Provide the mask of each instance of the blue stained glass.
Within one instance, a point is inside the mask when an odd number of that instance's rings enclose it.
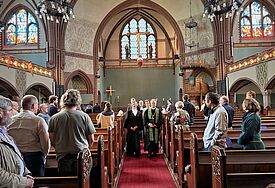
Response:
[[[268,17],[270,14],[267,8],[259,3],[255,1],[245,8],[245,10],[249,7],[251,6],[251,12],[250,16],[248,13],[243,13],[242,16],[246,16],[250,18],[251,20],[251,24],[249,20],[244,17],[241,20],[241,37],[245,38],[246,37],[251,37],[256,38],[269,36],[273,36],[273,32],[272,20]]]
[[[11,24],[11,25],[8,26],[6,32],[6,37],[7,35],[6,39],[6,43],[9,44],[16,44],[16,28],[15,26]]]
[[[263,17],[267,16],[268,14],[269,16],[269,11],[267,10],[265,6],[263,6]]]
[[[37,33],[37,28],[36,24],[32,24],[29,26],[28,39],[28,43],[37,43],[38,42]]]
[[[272,22],[270,18],[269,17],[265,17],[263,21],[263,24],[271,24]]]
[[[262,19],[261,15],[252,15],[252,25],[257,24],[258,25],[262,24]]]
[[[151,32],[150,33],[154,34],[154,31],[149,23],[147,23],[147,32]]]
[[[28,14],[28,24],[35,23],[36,23],[36,21],[32,15],[30,14]]]
[[[23,9],[20,9],[20,10],[11,16],[8,22],[14,24],[14,26],[7,29],[6,42],[8,44],[16,44],[33,43],[37,43],[38,41],[38,27],[37,27],[35,19],[32,14]]]
[[[22,22],[27,22],[27,12],[23,9],[22,9],[18,12],[17,17],[17,23]]]
[[[155,40],[154,33],[152,26],[148,23],[146,21],[143,17],[139,20],[131,19],[129,23],[126,24],[122,31],[121,44],[121,58],[125,60],[126,56],[125,45],[128,44],[130,49],[130,59],[134,59],[138,58],[138,55],[140,55],[144,58],[149,58],[148,51],[149,47],[148,49],[149,42],[153,48],[153,50],[151,47],[151,51],[155,54],[151,54],[154,59],[156,56],[156,44]],[[150,36],[147,34],[151,33]]]
[[[123,30],[122,35],[129,33],[129,24],[126,24]]]
[[[140,19],[139,22],[139,26],[138,24],[139,28],[139,31],[142,32],[146,32],[146,21],[144,19]]]
[[[138,31],[137,28],[137,21],[134,19],[133,18],[130,22],[130,32],[137,32]]]
[[[242,14],[242,17],[247,16],[249,17],[250,15],[250,6],[247,6],[244,10]]]
[[[242,18],[241,21],[241,26],[248,25],[250,25],[250,22],[248,18]]]
[[[255,14],[261,14],[261,5],[257,2],[254,1],[251,5],[251,11],[252,15]]]
[[[124,41],[128,42],[129,40],[129,38],[127,36],[123,36],[121,41],[123,41],[124,43]]]
[[[8,24],[11,23],[15,25],[16,25],[16,15],[14,14],[15,15],[11,15],[13,16],[9,19]]]
[[[272,37],[273,35],[273,31],[272,22],[270,18],[269,17],[265,17],[263,22],[264,26],[264,36]]]

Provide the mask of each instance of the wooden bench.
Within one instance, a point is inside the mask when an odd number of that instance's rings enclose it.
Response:
[[[231,158],[230,154],[223,149],[217,146],[214,146],[211,153],[212,171],[212,188],[224,188],[228,187],[233,188],[253,188],[266,187],[275,180],[275,174],[274,163],[275,151],[263,151],[259,150],[255,151],[245,151],[247,150],[233,152],[235,156]],[[237,169],[240,164],[242,168],[241,172]],[[235,157],[239,154],[239,158]],[[273,165],[273,168],[269,167]],[[233,167],[237,166],[237,168]]]
[[[34,187],[39,188],[37,187],[62,188],[66,187],[71,188],[76,188],[74,187],[83,188],[90,188],[90,181],[91,161],[91,154],[89,150],[87,149],[82,150],[84,151],[79,152],[78,156],[77,165],[77,176],[49,177],[34,177]]]
[[[274,171],[275,167],[275,163],[274,159],[275,155],[275,150],[263,150],[259,151],[253,150],[225,150],[226,155],[227,157],[226,161],[227,165],[227,173],[250,173],[252,174],[257,172],[260,173],[268,173]],[[211,167],[212,163],[211,159],[211,152],[207,151],[199,151],[198,138],[195,133],[191,133],[190,148],[190,168],[186,168],[188,173],[187,174],[187,180],[188,186],[195,188],[200,187],[212,187],[212,174]],[[244,186],[242,181],[237,183],[238,187]],[[232,181],[234,178],[232,174]]]

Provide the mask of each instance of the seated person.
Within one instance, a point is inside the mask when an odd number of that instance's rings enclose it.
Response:
[[[105,105],[104,111],[99,114],[97,118],[97,124],[100,125],[101,128],[105,128],[112,127],[113,129],[114,125],[114,112],[113,112],[111,104],[108,102],[106,102]]]

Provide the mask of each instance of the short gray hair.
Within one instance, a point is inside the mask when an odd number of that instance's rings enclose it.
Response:
[[[37,98],[33,95],[26,95],[22,98],[21,105],[24,111],[25,110],[31,110],[33,108],[33,104],[36,102],[38,102]]]
[[[6,110],[8,106],[12,106],[12,101],[9,99],[1,95],[0,96],[0,108]]]

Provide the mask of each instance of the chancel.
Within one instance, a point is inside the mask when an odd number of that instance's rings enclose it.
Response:
[[[216,187],[266,187],[275,182],[274,172],[275,124],[275,0],[104,0],[0,0],[0,99],[8,103],[0,103],[0,156],[5,159],[6,149],[17,165],[0,162],[0,186],[9,187],[112,187],[183,187],[193,188],[218,186]],[[25,96],[34,96],[38,99],[32,102],[32,109],[23,113],[49,121],[51,145],[50,150],[42,155],[34,143],[20,147],[16,153],[24,155],[36,155],[46,160],[45,169],[37,168],[46,177],[30,177],[23,165],[28,163],[19,160],[7,146],[11,143],[15,145],[20,143],[7,142],[6,133],[10,118],[17,119],[22,115],[20,108],[30,109],[25,103],[20,105]],[[17,139],[26,141],[33,132],[41,131],[46,136],[44,124],[38,125],[32,131],[20,133]],[[73,163],[72,167],[60,167],[60,161]],[[68,123],[61,122],[65,114],[68,119]],[[37,166],[34,160],[31,165],[35,170]],[[2,178],[2,170],[9,175]],[[81,132],[80,127],[90,128]],[[226,159],[227,164],[218,165]],[[247,147],[255,150],[246,151]],[[23,186],[19,183],[30,183]],[[10,129],[18,129],[13,125]],[[90,161],[94,162],[91,169]]]

